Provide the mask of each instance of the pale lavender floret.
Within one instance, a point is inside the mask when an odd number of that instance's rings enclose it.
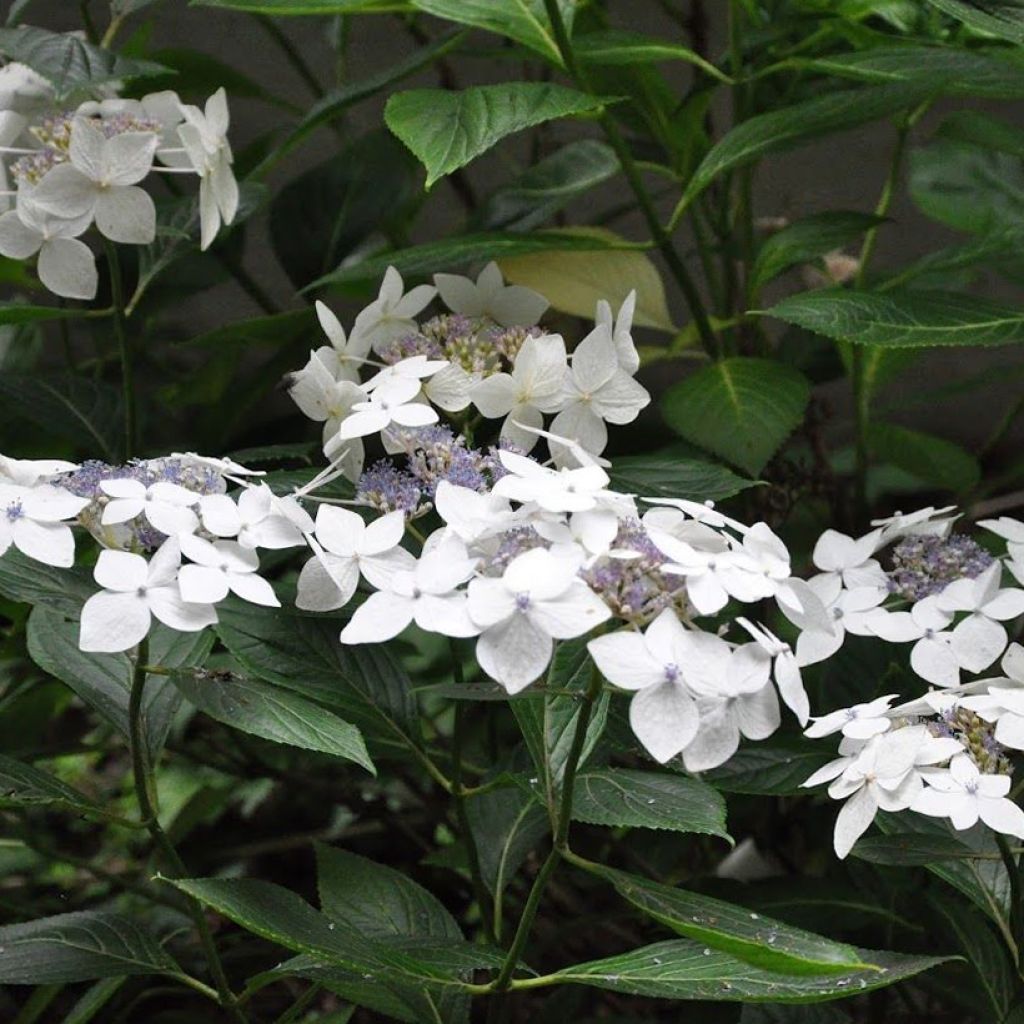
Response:
[[[414,430],[389,431],[388,439],[401,446],[408,458],[408,471],[420,484],[425,495],[433,499],[439,482],[444,481],[485,494],[498,478],[506,473],[498,455],[499,449],[491,448],[485,451],[468,447],[465,437],[455,435],[447,426],[434,425]]]
[[[384,512],[402,510],[408,515],[415,514],[421,503],[422,495],[419,483],[410,473],[398,469],[386,460],[381,460],[362,473],[358,481],[356,499]]]
[[[915,602],[938,592],[950,583],[960,578],[975,578],[985,571],[994,561],[993,557],[972,539],[962,534],[954,534],[945,539],[934,535],[913,535],[905,538],[892,550],[893,567],[888,574],[888,591]]]
[[[532,527],[518,527],[502,534],[497,550],[490,557],[482,568],[483,574],[489,576],[500,576],[514,559],[525,552],[538,548],[547,548],[551,545]]]

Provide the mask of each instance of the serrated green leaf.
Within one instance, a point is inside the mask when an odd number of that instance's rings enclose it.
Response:
[[[58,915],[0,928],[0,984],[23,985],[65,984],[116,976],[177,973],[180,969],[158,943],[135,920],[116,914],[89,911]]]
[[[730,793],[779,796],[806,793],[801,787],[804,781],[834,757],[829,753],[823,752],[808,744],[793,746],[774,745],[770,741],[744,746],[723,765],[704,774],[703,778],[717,789]]]
[[[129,654],[95,654],[81,651],[78,646],[79,623],[44,605],[36,605],[29,616],[27,631],[27,647],[33,661],[46,672],[65,683],[87,704],[125,737],[129,735],[128,704],[134,666]],[[150,758],[154,760],[162,748],[181,699],[180,694],[165,675],[151,675],[148,679],[143,701],[142,724]],[[155,624],[149,635],[149,657],[152,664],[169,669],[202,663],[209,651],[212,641],[211,633],[179,633]]]
[[[706,366],[670,389],[662,398],[661,412],[668,425],[687,440],[739,467],[756,477],[801,421],[810,395],[809,383],[801,373],[788,365],[759,358],[734,357]]]
[[[622,769],[597,769],[582,771],[577,777],[573,795],[573,819],[587,823],[611,826],[623,826],[715,835],[732,841],[726,829],[724,801],[715,789],[698,780],[671,774]]]
[[[109,82],[164,74],[168,70],[157,63],[126,58],[90,43],[76,33],[57,33],[33,26],[23,26],[16,28],[0,28],[0,54],[9,60],[23,63],[52,83],[58,100],[64,100],[74,92],[91,91],[97,86]]]
[[[515,179],[499,188],[485,199],[473,219],[474,225],[493,230],[500,229],[524,231],[542,224],[576,197],[619,172],[619,163],[611,147],[595,140],[584,139],[572,142],[535,163]]]
[[[80,812],[94,813],[101,808],[84,794],[57,777],[30,764],[0,754],[0,805],[60,805]]]
[[[625,456],[616,459],[609,471],[613,487],[622,492],[644,497],[666,497],[716,501],[731,497],[752,486],[758,482],[740,476],[726,466],[696,456],[693,449],[681,444],[663,449],[647,455]]]
[[[794,265],[814,260],[851,243],[871,228],[885,222],[883,218],[873,215],[848,211],[831,211],[808,216],[788,225],[770,236],[761,247],[751,270],[751,288],[758,291],[769,281]]]
[[[490,0],[409,0],[415,9],[464,25],[482,29],[502,35],[526,46],[558,65],[563,64],[560,53],[543,0],[504,0],[500,4]],[[576,0],[556,0],[565,26],[570,32],[577,5]]]
[[[927,483],[957,493],[969,491],[977,484],[981,476],[981,467],[976,457],[959,445],[941,438],[900,426],[876,421],[869,424],[867,435],[871,453],[877,460],[894,465]]]
[[[896,833],[889,835],[876,835],[864,836],[856,843],[851,852],[852,856],[876,864],[902,866],[923,866],[945,860],[971,858],[976,852],[954,836],[941,833],[931,834]]]
[[[455,920],[434,895],[397,870],[344,850],[318,843],[316,849],[318,889],[322,913],[354,934],[374,938],[401,937],[461,940],[463,936]]]
[[[6,554],[0,557],[0,595],[16,602],[33,605],[43,605],[69,616],[77,616],[83,603],[95,592],[96,588],[89,573],[77,568],[66,569],[50,566],[33,560],[10,548]]]
[[[896,348],[934,346],[994,346],[1024,341],[1024,311],[984,299],[949,292],[895,288],[884,292],[850,291],[830,289],[802,293],[785,299],[768,311],[769,315],[834,339],[859,344]]]
[[[945,0],[927,0],[932,6],[958,19],[966,25],[987,35],[992,35],[1019,44],[1024,44],[1024,7],[1014,0]]]
[[[194,670],[174,672],[171,677],[173,683],[189,702],[214,719],[242,731],[276,742],[333,755],[359,764],[372,774],[377,774],[359,730],[354,726],[318,705],[289,691],[265,682],[228,673],[211,673]]]
[[[511,82],[499,84],[469,87],[458,92],[441,89],[421,89],[392,94],[385,107],[385,121],[389,129],[407,146],[426,168],[428,189],[442,177],[466,165],[508,135],[554,119],[595,111],[607,101],[553,83]]]
[[[594,866],[591,870],[614,885],[619,894],[631,904],[681,935],[728,953],[744,961],[769,970],[795,975],[841,973],[875,966],[863,960],[861,952],[855,948],[754,913],[747,909],[705,895],[658,883],[630,874],[601,866]]]
[[[603,235],[568,233],[553,228],[525,234],[510,232],[479,232],[384,253],[354,264],[341,267],[307,286],[304,292],[326,286],[379,281],[389,266],[393,266],[402,274],[414,277],[488,261],[542,251],[568,252],[611,249],[625,247]]]
[[[608,29],[579,35],[573,42],[573,48],[577,58],[588,64],[615,66],[680,61],[692,64],[723,83],[728,83],[732,80],[713,64],[689,48],[658,38],[631,31],[616,29]]]
[[[872,968],[820,975],[796,975],[759,968],[720,950],[705,951],[710,947],[685,939],[657,943],[624,954],[563,969],[553,976],[561,980],[635,995],[682,1000],[777,1002],[813,1002],[846,997],[886,986],[948,961],[949,957],[933,957],[859,951],[864,961],[877,965]]]
[[[750,163],[769,153],[793,148],[805,141],[874,121],[913,107],[940,90],[933,79],[926,82],[900,83],[846,90],[809,99],[785,108],[752,117],[733,128],[706,155],[692,176],[679,206],[684,209],[722,173]]]

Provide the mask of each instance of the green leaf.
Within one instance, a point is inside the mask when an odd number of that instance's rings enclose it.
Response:
[[[318,889],[322,913],[354,934],[376,938],[399,937],[460,940],[464,937],[453,917],[432,894],[399,871],[350,852],[318,843],[316,847]]]
[[[87,377],[70,375],[25,374],[4,372],[0,377],[0,403],[35,425],[47,436],[58,436],[74,441],[78,448],[112,462],[117,461],[123,428],[120,391],[110,385]]]
[[[305,292],[325,286],[379,281],[389,266],[394,266],[400,273],[413,277],[507,257],[542,251],[570,252],[621,248],[625,246],[602,235],[569,233],[554,228],[525,234],[510,232],[489,232],[473,233],[384,253],[338,269],[307,286]]]
[[[666,885],[602,866],[594,866],[594,873],[610,881],[621,896],[634,906],[679,934],[730,954],[746,962],[765,969],[796,975],[842,973],[858,969],[870,969],[874,964],[862,960],[862,952],[851,946],[831,940],[711,897]]]
[[[1018,126],[977,110],[962,110],[951,113],[939,127],[937,135],[941,138],[970,143],[985,149],[989,149],[1019,157],[1024,157],[1024,134]]]
[[[689,48],[657,38],[626,30],[609,29],[580,35],[573,42],[573,48],[577,57],[585,63],[596,65],[628,65],[680,60],[694,65],[725,84],[732,80],[714,65]]]
[[[516,787],[491,790],[467,801],[467,815],[478,850],[481,872],[485,885],[494,898],[495,908],[500,908],[503,892],[527,856],[548,832],[548,818],[543,808],[532,795]],[[500,914],[495,913],[495,919],[500,921]]]
[[[164,74],[167,69],[156,63],[125,58],[87,42],[77,34],[52,32],[37,27],[24,26],[16,28],[0,28],[0,54],[9,60],[23,63],[51,82],[58,100],[63,100],[77,91],[91,92],[96,86],[109,82]]]
[[[993,932],[988,922],[971,908],[948,899],[939,899],[932,894],[930,904],[944,920],[948,929],[956,938],[977,975],[982,989],[989,1001],[996,1021],[1003,1021],[1015,1000],[1018,982],[1005,945]]]
[[[953,245],[931,252],[896,272],[893,277],[879,285],[879,290],[886,290],[915,280],[920,286],[935,289],[937,285],[941,286],[948,277],[966,269],[985,264],[997,266],[1018,258],[1024,247],[1024,221],[1019,225],[1013,224],[987,231],[963,244]]]
[[[0,805],[58,805],[85,813],[94,813],[100,810],[97,804],[84,794],[57,777],[30,764],[15,760],[0,754]]]
[[[775,745],[770,742],[745,745],[722,766],[704,774],[703,778],[717,789],[730,793],[779,796],[805,794],[801,784],[820,768],[833,759],[831,754],[818,750],[815,745],[805,743],[793,746]]]
[[[695,171],[681,200],[680,207],[685,208],[723,172],[751,163],[768,153],[792,148],[808,140],[871,122],[913,107],[938,91],[935,81],[902,83],[847,90],[813,98],[782,109],[754,116],[734,127],[709,151]]]
[[[830,75],[851,77],[879,84],[890,82],[910,82],[930,79],[940,88],[943,94],[976,96],[994,99],[1017,99],[1024,96],[1024,64],[997,55],[953,47],[908,45],[904,46],[880,46],[807,61],[806,65]]]
[[[214,719],[242,731],[276,742],[333,755],[359,764],[372,774],[376,772],[358,729],[315,703],[272,684],[228,673],[193,670],[172,673],[171,680],[189,702]]]
[[[0,984],[22,985],[65,984],[116,976],[179,973],[178,966],[155,940],[132,919],[116,914],[91,911],[63,914],[0,928]]]
[[[562,784],[575,731],[582,705],[576,694],[582,695],[587,687],[592,669],[584,638],[559,643],[554,654],[548,676],[549,685],[553,689],[572,693],[544,694],[541,700],[517,701],[511,705],[536,771],[541,798],[553,821],[557,813]],[[593,710],[580,756],[581,765],[592,754],[606,723],[609,698],[605,692]]]
[[[942,0],[927,0],[932,6],[956,18],[979,32],[996,36],[1018,44],[1024,44],[1024,8],[1015,0]]]
[[[393,754],[415,745],[418,725],[410,681],[391,652],[382,645],[345,646],[338,643],[341,621],[301,615],[284,609],[263,609],[238,602],[225,602],[218,607],[219,623],[215,629],[222,642],[248,672],[334,709],[360,730],[370,744]]]
[[[863,960],[874,965],[871,969],[852,969],[843,973],[797,975],[762,969],[719,950],[712,950],[700,943],[682,939],[657,943],[617,956],[565,968],[552,976],[561,980],[634,995],[682,1000],[775,1002],[815,1002],[859,994],[889,985],[948,961],[945,957],[910,956],[886,952],[858,951]]]
[[[10,548],[7,553],[0,557],[0,595],[16,602],[33,605],[44,605],[66,615],[77,616],[82,605],[96,590],[90,574],[80,569],[63,569],[46,565],[31,559]]]
[[[687,440],[719,456],[753,476],[758,474],[800,423],[810,396],[810,385],[802,373],[786,364],[758,358],[734,357],[706,366],[670,389],[662,399],[661,412],[668,425]]]
[[[32,660],[46,672],[65,683],[87,704],[126,737],[129,733],[128,704],[134,665],[128,654],[94,654],[80,651],[78,647],[79,622],[65,618],[63,614],[44,605],[37,605],[30,613],[27,629],[27,647]],[[150,758],[155,759],[162,747],[182,698],[167,676],[149,675],[145,689],[142,713],[143,729]],[[213,637],[207,632],[185,634],[176,632],[158,624],[150,631],[150,663],[169,669],[202,663],[210,648]]]
[[[337,88],[325,94],[307,113],[276,148],[253,172],[254,178],[261,175],[304,141],[319,127],[342,115],[347,109],[413,74],[450,50],[461,40],[465,33],[456,31],[442,35],[425,46],[417,47],[411,56],[360,81]]]
[[[566,235],[603,239],[608,243],[603,250],[560,252],[556,249],[503,257],[498,261],[506,280],[530,288],[544,295],[555,310],[591,319],[599,299],[605,299],[615,310],[632,290],[637,292],[633,323],[673,333],[677,331],[667,307],[664,285],[659,270],[648,255],[629,246],[625,239],[603,228],[574,227],[563,229]]]
[[[982,233],[1010,226],[1024,228],[1024,173],[1019,157],[954,138],[937,138],[929,145],[911,152],[909,166],[909,191],[916,205],[928,216],[956,229],[974,233]]]
[[[295,178],[282,188],[271,203],[269,224],[274,251],[295,286],[300,288],[334,268],[377,231],[385,233],[401,219],[415,193],[415,163],[405,148],[391,135],[381,130],[364,135],[345,146],[339,153]]]
[[[725,802],[714,789],[701,781],[672,774],[620,769],[585,770],[577,776],[573,797],[573,819],[591,824],[645,828],[716,835],[731,841],[725,822]]]
[[[611,147],[595,140],[584,139],[572,142],[535,163],[519,176],[487,197],[473,220],[481,228],[525,231],[542,224],[575,198],[618,173],[619,163]]]
[[[503,0],[499,3],[489,0],[410,0],[413,7],[421,11],[465,25],[497,33],[522,44],[539,53],[557,65],[562,65],[560,53],[543,0]],[[570,31],[577,5],[576,0],[556,0],[566,28]]]
[[[931,834],[895,833],[890,835],[873,835],[862,837],[855,845],[851,852],[854,856],[871,863],[892,866],[926,866],[933,863],[954,859],[971,858],[976,852],[955,836],[941,833]]]
[[[240,348],[247,349],[253,346],[279,346],[292,343],[306,336],[311,340],[316,329],[315,311],[309,307],[270,315],[232,322],[203,333],[187,340],[183,343],[190,347],[208,349],[215,353],[224,353],[231,358],[233,366],[237,366]],[[189,382],[189,388],[195,389],[197,384],[194,380]]]
[[[87,315],[88,311],[82,308],[65,308],[54,306],[37,306],[11,302],[2,302],[0,306],[0,325],[16,325],[54,320],[80,318]]]
[[[928,484],[961,493],[971,490],[980,480],[981,468],[976,457],[959,445],[937,437],[897,425],[875,421],[868,425],[868,442],[872,454],[876,459],[896,466]]]
[[[115,976],[98,981],[87,989],[77,1001],[63,1020],[61,1024],[88,1024],[96,1019],[96,1015],[113,997],[126,981],[126,976]]]
[[[596,111],[605,101],[566,87],[549,83],[511,82],[471,87],[457,92],[441,89],[421,89],[392,94],[385,107],[385,121],[389,129],[407,146],[426,168],[428,189],[442,177],[466,165],[508,135],[554,119]]]
[[[398,13],[410,10],[410,3],[405,0],[190,0],[190,5],[222,8],[237,11],[275,16],[330,15],[346,15],[364,13],[376,14],[392,12]]]
[[[783,228],[769,237],[759,251],[751,271],[751,289],[757,291],[769,281],[796,264],[810,262],[851,243],[871,228],[885,222],[883,218],[863,213],[844,211],[831,211],[805,217]]]
[[[767,311],[769,315],[834,339],[860,344],[894,348],[930,346],[994,346],[1024,341],[1024,311],[976,297],[943,291],[915,290],[894,288],[883,293],[829,289],[801,293],[787,298]]]
[[[688,446],[680,443],[646,455],[625,456],[617,458],[609,471],[614,489],[644,497],[664,497],[719,501],[733,496],[757,483],[740,476],[724,465],[708,461]]]

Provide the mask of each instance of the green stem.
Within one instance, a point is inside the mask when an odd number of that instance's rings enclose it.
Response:
[[[300,1014],[309,1007],[322,990],[322,986],[318,983],[312,985],[286,1010],[275,1020],[274,1024],[291,1024],[298,1020]]]
[[[119,259],[115,243],[105,240],[104,245],[107,259],[110,281],[114,331],[118,346],[121,365],[124,414],[124,460],[128,460],[134,455],[137,432],[137,421],[133,358],[133,353],[124,322],[125,308],[124,304],[123,281]]]
[[[617,157],[625,177],[635,195],[641,212],[648,226],[651,236],[683,294],[696,324],[703,345],[709,354],[717,356],[719,352],[718,340],[710,325],[703,301],[695,284],[669,234],[662,225],[628,145],[611,114],[602,109],[597,119]],[[558,49],[568,72],[581,89],[594,95],[586,76],[576,60],[557,0],[543,0],[550,21]]]
[[[145,746],[143,697],[148,676],[145,670],[148,659],[148,641],[144,639],[137,650],[128,707],[129,733],[134,789],[141,816],[155,845],[172,871],[172,877],[188,877],[189,871],[159,822],[153,797],[154,781]],[[247,1019],[240,1009],[232,992],[214,943],[202,906],[194,899],[188,896],[188,906],[216,986],[219,1002],[239,1024],[247,1024]]]
[[[1021,953],[1021,945],[1024,940],[1024,894],[1021,883],[1019,866],[1015,855],[1004,835],[996,833],[995,838],[1010,882],[1010,917],[1009,928],[1013,941],[1008,943],[1015,967],[1020,974],[1022,968]]]
[[[574,785],[594,704],[601,692],[603,684],[598,669],[594,666],[577,722],[566,764],[558,813],[556,818],[551,849],[533,883],[512,942],[497,978],[488,987],[493,992],[507,991],[511,986],[514,972],[525,948],[546,887],[559,863],[569,850],[568,838],[572,815]]]
[[[454,802],[458,826],[466,849],[468,866],[474,894],[486,932],[491,941],[497,942],[497,937],[486,886],[484,882],[476,840],[469,821],[465,789],[463,785],[463,750],[466,706],[464,701],[457,701],[454,712],[454,723],[452,737],[452,760],[451,793]],[[451,639],[450,644],[455,684],[461,685],[464,681],[461,661],[455,640]]]

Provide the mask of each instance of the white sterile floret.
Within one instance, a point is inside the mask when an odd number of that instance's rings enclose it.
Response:
[[[630,723],[634,733],[653,758],[662,763],[677,755],[692,741],[698,730],[699,716],[697,701],[686,681],[684,668],[694,655],[694,636],[683,627],[672,609],[665,609],[648,627],[644,634],[626,629],[588,641],[587,648],[599,670],[608,681],[626,690],[636,691],[630,703]]]
[[[281,549],[304,544],[304,533],[312,529],[312,521],[293,498],[279,498],[264,484],[243,489],[235,499],[225,494],[205,495],[198,500],[198,511],[204,528],[216,537],[235,538],[243,547],[252,548]],[[304,531],[300,525],[310,528]]]
[[[953,618],[952,614],[941,610],[934,595],[916,602],[910,611],[891,612],[879,607],[868,615],[866,621],[871,633],[887,641],[897,643],[915,642],[910,657],[911,668],[923,679],[939,686],[954,687],[959,684],[961,666],[951,646],[952,634],[946,631]]]
[[[386,581],[386,588],[373,593],[356,611],[340,635],[341,643],[354,644],[381,642],[395,637],[414,621],[421,629],[452,637],[474,636],[480,631],[468,615],[466,591],[457,589],[474,574],[477,560],[469,557],[462,542],[450,539],[422,555],[410,570],[394,572]]]
[[[74,536],[65,521],[74,518],[88,503],[88,499],[80,498],[61,488],[47,483],[35,483],[30,486],[5,483],[0,477],[0,557],[12,546],[24,555],[36,561],[59,567],[71,567],[74,562]]]
[[[798,660],[790,645],[782,640],[763,626],[740,617],[736,621],[773,660],[773,675],[779,694],[802,726],[808,722],[810,710],[809,699],[804,686]]]
[[[516,519],[506,498],[492,493],[482,494],[472,489],[452,484],[446,480],[441,480],[436,488],[434,500],[435,509],[446,525],[447,530],[468,545],[500,534],[514,525]]]
[[[359,371],[366,362],[369,351],[369,347],[364,338],[361,342],[354,337],[348,340],[344,329],[337,317],[323,302],[316,300],[315,308],[319,323],[331,345],[317,350],[316,354],[328,368],[336,380],[347,380],[358,384],[360,377]]]
[[[717,530],[727,527],[742,536],[750,529],[747,525],[724,515],[716,510],[715,503],[711,500],[700,502],[688,499],[680,499],[660,497],[644,497],[640,499],[647,504],[657,507],[674,509],[703,525]]]
[[[543,510],[557,513],[582,511],[594,508],[613,497],[607,489],[610,479],[605,471],[597,466],[585,466],[575,469],[554,470],[543,466],[531,459],[503,449],[500,453],[501,463],[508,473],[495,483],[491,493],[522,503],[535,503]]]
[[[1001,774],[982,774],[968,753],[961,753],[951,759],[948,771],[928,772],[923,778],[928,787],[917,794],[911,805],[912,810],[929,816],[948,819],[956,830],[961,831],[970,828],[980,820],[996,832],[1024,839],[1024,811],[1007,797],[1011,786],[1010,776]]]
[[[840,749],[845,755],[822,768],[803,783],[806,788],[833,780],[828,791],[830,798],[846,800],[837,817],[834,834],[834,849],[839,859],[844,859],[872,822],[878,810],[897,811],[909,808],[924,788],[920,768],[941,763],[964,749],[956,739],[934,737],[924,725],[893,730],[871,738],[859,751],[847,748],[848,739]]]
[[[78,238],[91,224],[92,210],[67,220],[49,213],[32,199],[32,189],[22,186],[19,190],[15,209],[0,215],[0,255],[13,259],[23,260],[38,254],[37,273],[42,284],[55,294],[65,298],[88,300],[95,297],[98,285],[98,275],[92,250]]]
[[[1012,544],[1024,544],[1024,522],[1011,517],[1002,516],[997,519],[978,520],[977,525],[997,535]]]
[[[421,386],[419,378],[396,376],[378,386],[361,400],[353,403],[351,413],[340,422],[336,435],[342,441],[378,433],[393,424],[403,427],[412,428],[430,425],[438,421],[438,414],[429,404],[417,400],[421,393]]]
[[[165,481],[160,481],[148,486],[140,481],[130,478],[120,478],[100,481],[100,489],[110,499],[103,510],[101,521],[104,526],[127,522],[142,514],[155,529],[169,536],[193,532],[199,524],[199,519],[193,509],[200,499],[200,495],[177,484]]]
[[[526,287],[505,284],[501,271],[493,260],[485,266],[475,281],[467,277],[443,273],[435,274],[433,279],[441,299],[452,312],[471,317],[488,317],[504,327],[522,326],[527,327],[537,323],[549,304],[543,296]]]
[[[947,536],[959,514],[954,506],[946,506],[941,508],[928,507],[909,513],[896,512],[891,516],[870,521],[872,526],[881,528],[879,547],[887,545],[893,541],[908,535],[933,535],[943,537]]]
[[[893,723],[888,710],[898,694],[889,694],[867,702],[840,709],[823,716],[817,716],[812,719],[813,724],[805,730],[805,735],[810,738],[821,738],[840,731],[845,737],[856,740],[865,740],[888,731]]]
[[[236,216],[239,202],[239,188],[232,169],[233,156],[227,137],[230,120],[225,90],[220,88],[208,98],[203,111],[192,105],[182,105],[181,110],[185,120],[176,131],[194,170],[201,177],[199,203],[201,230],[201,249],[206,249],[214,240],[222,224],[231,224]]]
[[[826,622],[820,622],[785,602],[779,602],[781,610],[801,631],[796,647],[797,662],[802,666],[807,666],[826,660],[841,648],[848,633],[861,636],[873,635],[871,623],[878,619],[873,614],[887,594],[870,585],[849,590],[843,588],[842,579],[838,573],[823,573],[806,581],[806,585],[820,601],[825,610]]]
[[[543,414],[557,411],[561,406],[562,387],[567,363],[565,344],[560,334],[526,338],[517,354],[512,371],[493,374],[474,384],[470,390],[470,399],[483,416],[489,419],[505,417],[500,436],[528,453],[536,445],[538,435],[525,428],[542,428]]]
[[[812,556],[813,564],[823,572],[839,576],[844,588],[850,590],[866,587],[873,587],[881,590],[884,597],[888,594],[888,577],[878,561],[872,557],[881,542],[882,530],[876,529],[858,539],[830,529],[823,532],[816,543]]]
[[[663,530],[655,528],[648,530],[652,542],[670,560],[661,567],[662,572],[684,577],[688,598],[698,613],[706,615],[715,614],[726,606],[730,597],[735,597],[743,601],[757,600],[759,592],[756,578],[744,568],[735,552],[730,550],[727,540],[720,535],[713,547],[710,535],[699,538],[700,548]]]
[[[72,125],[67,162],[59,164],[47,172],[31,194],[32,201],[44,211],[62,219],[94,218],[99,232],[112,241],[139,245],[151,243],[155,236],[156,212],[152,198],[138,185],[150,172],[159,138],[154,132],[129,131],[108,138],[90,118],[76,117]]]
[[[1024,590],[1013,588],[1001,588],[1002,566],[998,561],[975,578],[964,578],[948,584],[936,597],[937,607],[948,613],[965,612],[969,613],[952,630],[950,645],[961,667],[972,672],[981,672],[997,659],[1006,648],[1008,637],[1002,622],[1024,614]]]
[[[630,376],[635,375],[640,365],[640,358],[631,334],[633,319],[635,312],[637,293],[632,289],[623,302],[614,319],[609,302],[602,299],[597,302],[595,314],[595,324],[608,328],[614,342],[618,364]]]
[[[710,770],[728,761],[738,749],[741,737],[756,740],[766,739],[779,727],[781,720],[778,698],[770,681],[771,657],[758,643],[749,643],[734,647],[714,634],[699,633],[695,636],[700,642],[697,655],[685,669],[687,680],[698,698],[700,725],[696,737],[682,752],[683,762],[689,772]]]
[[[612,616],[609,607],[577,576],[578,562],[539,548],[520,555],[511,561],[501,578],[478,577],[469,584],[469,613],[481,632],[476,649],[477,659],[482,669],[511,693],[522,690],[542,674],[550,661],[554,639],[567,639],[583,635]]]
[[[650,394],[619,366],[616,348],[609,328],[604,324],[596,326],[576,347],[572,355],[571,367],[564,374],[558,404],[560,410],[551,425],[552,432],[573,440],[588,452],[599,454],[606,448],[608,439],[606,422],[618,425],[631,423],[650,402]],[[557,464],[568,465],[575,464],[571,451],[554,444],[551,453]]]
[[[401,275],[394,267],[389,267],[385,273],[377,299],[361,311],[356,318],[350,336],[349,343],[379,353],[391,343],[419,332],[415,317],[435,298],[436,290],[433,286],[425,285],[416,286],[406,293]]]
[[[52,106],[55,101],[54,86],[50,81],[25,64],[12,60],[0,68],[0,110],[29,116],[34,115]]]
[[[49,482],[55,477],[77,470],[78,464],[64,460],[50,459],[39,460],[17,459],[0,454],[0,484],[14,484],[26,487],[32,487],[38,483]]]
[[[993,685],[989,685],[987,693],[964,697],[958,702],[964,707],[974,712],[985,721],[995,723],[994,738],[1001,745],[1017,750],[1024,750],[1024,687],[1007,688]]]
[[[192,534],[184,534],[179,537],[182,553],[194,563],[183,566],[178,574],[182,596],[188,601],[215,604],[225,599],[230,592],[246,601],[269,607],[279,607],[280,603],[269,582],[258,575],[259,561],[255,551],[230,540],[208,541]]]
[[[201,455],[194,452],[172,452],[170,458],[180,460],[213,470],[228,479],[265,475],[265,470],[253,470],[226,456],[221,457]]]
[[[82,609],[79,645],[83,651],[112,653],[130,649],[142,641],[148,633],[154,616],[162,623],[178,631],[195,632],[215,623],[218,617],[211,603],[185,601],[179,589],[178,578],[181,555],[178,541],[170,537],[156,552],[148,563],[142,556],[121,551],[105,550],[100,553],[94,571],[94,578],[104,589],[88,599]]]
[[[314,556],[304,566],[299,576],[296,604],[299,608],[312,611],[329,611],[345,606],[354,593],[361,575],[376,588],[388,589],[397,573],[414,571],[417,561],[412,554],[399,546],[405,530],[405,518],[402,511],[391,512],[367,524],[361,516],[349,510],[321,504],[316,517]]]

